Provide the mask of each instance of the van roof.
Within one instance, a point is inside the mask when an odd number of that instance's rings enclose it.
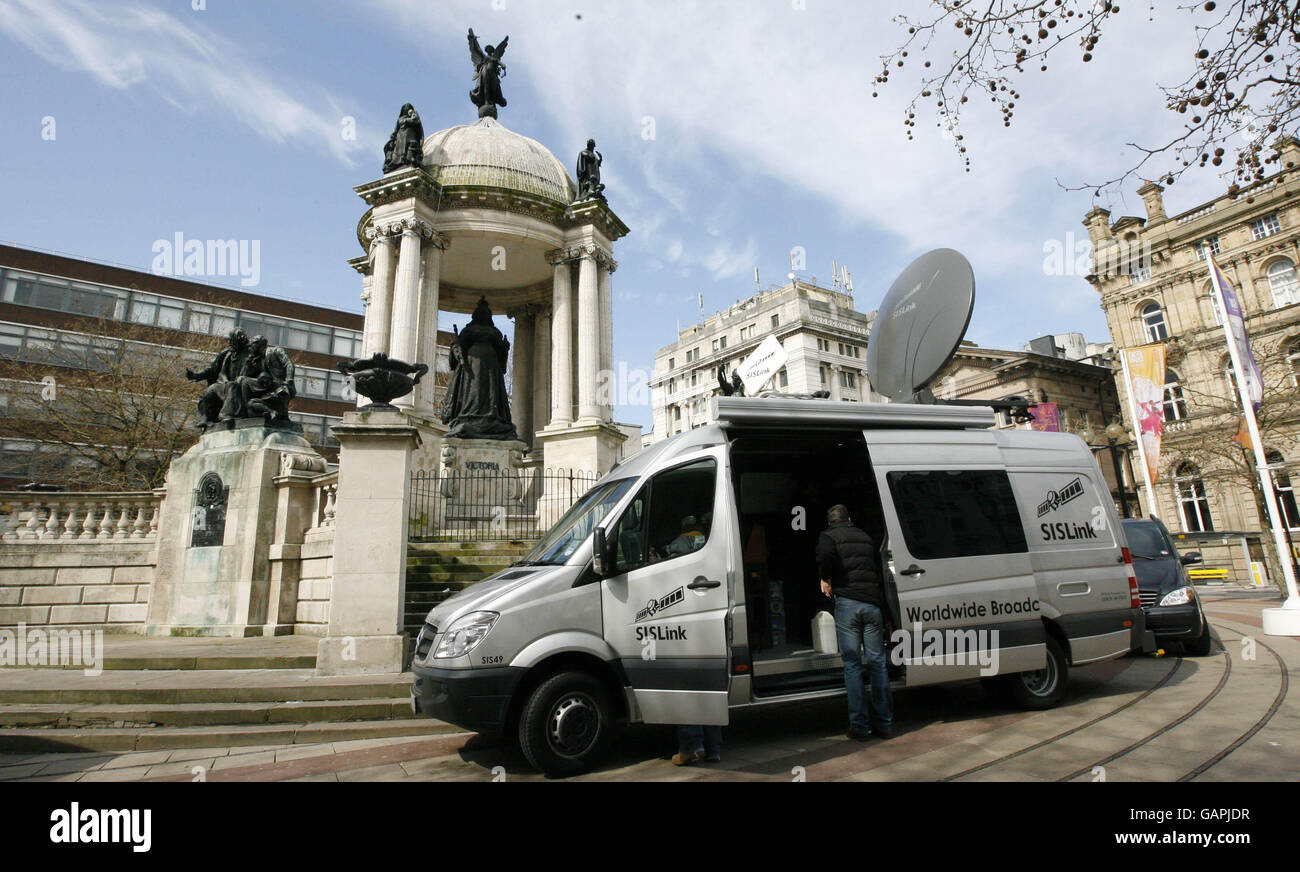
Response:
[[[805,399],[770,397],[712,397],[711,402],[711,415],[722,428],[813,426],[860,429],[867,428],[898,427],[946,429],[988,428],[995,423],[993,408],[984,406],[955,406],[936,404],[846,402],[827,399]]]

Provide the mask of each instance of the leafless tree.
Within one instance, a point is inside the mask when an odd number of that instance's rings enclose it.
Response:
[[[1173,86],[1159,86],[1168,109],[1179,116],[1179,127],[1164,141],[1145,144],[1130,142],[1141,158],[1108,180],[1062,184],[1068,190],[1114,190],[1135,176],[1172,183],[1189,169],[1235,161],[1235,181],[1228,190],[1234,197],[1241,187],[1264,178],[1267,165],[1279,162],[1278,137],[1295,134],[1300,114],[1300,3],[1286,0],[1229,0],[1172,6],[1193,18],[1198,48],[1189,52],[1187,77]],[[923,101],[933,101],[938,125],[952,131],[955,145],[969,172],[970,161],[959,121],[970,100],[988,99],[998,107],[1005,127],[1011,126],[1020,96],[1014,84],[1028,70],[1047,71],[1049,56],[1073,50],[1087,63],[1099,54],[1103,33],[1120,13],[1120,4],[1111,0],[933,0],[925,16],[896,15],[895,21],[907,31],[904,43],[884,58],[873,96],[909,63],[921,63],[921,83],[905,112],[904,124],[911,139]],[[954,36],[957,44],[947,59],[945,50]]]
[[[169,462],[198,439],[195,402],[203,387],[186,380],[185,368],[208,363],[220,344],[220,339],[185,335],[186,348],[159,344],[158,331],[134,325],[90,319],[50,333],[47,341],[29,339],[15,359],[0,359],[0,392],[6,401],[0,423],[1,435],[37,444],[35,475],[42,480],[84,490],[141,490],[162,485]]]

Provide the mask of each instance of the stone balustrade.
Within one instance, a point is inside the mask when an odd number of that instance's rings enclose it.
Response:
[[[335,510],[338,487],[338,474],[337,469],[331,472],[323,473],[312,479],[313,494],[312,499],[312,511],[310,529],[315,530],[334,528]]]
[[[104,493],[78,492],[0,492],[0,543],[46,543],[94,540],[156,540],[161,493],[145,491]]]

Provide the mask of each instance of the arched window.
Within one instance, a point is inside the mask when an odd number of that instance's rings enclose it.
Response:
[[[1159,305],[1153,302],[1145,306],[1141,311],[1141,316],[1146,336],[1149,342],[1156,342],[1168,339],[1169,333],[1163,312]]]
[[[1300,340],[1293,340],[1284,348],[1288,368],[1295,386],[1300,389]]]
[[[1170,369],[1165,374],[1166,382],[1164,389],[1163,413],[1164,421],[1169,422],[1182,420],[1188,417],[1187,408],[1177,373]]]
[[[1273,471],[1274,492],[1281,513],[1288,528],[1292,530],[1300,530],[1300,516],[1293,487],[1288,473],[1280,468]],[[1281,464],[1285,462],[1281,453],[1276,450],[1267,450],[1265,456],[1269,464]]]
[[[1184,462],[1176,468],[1174,476],[1175,497],[1185,532],[1208,532],[1214,529],[1205,488],[1199,469],[1194,463]]]
[[[1300,302],[1300,278],[1297,274],[1294,264],[1289,260],[1284,258],[1276,261],[1267,268],[1266,274],[1276,307],[1288,306]]]

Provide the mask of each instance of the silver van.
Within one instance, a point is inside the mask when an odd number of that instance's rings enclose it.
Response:
[[[890,599],[895,688],[980,677],[1024,708],[1046,708],[1063,699],[1070,667],[1112,659],[1149,644],[1132,567],[1110,493],[1086,444],[1071,434],[994,429],[991,408],[717,396],[712,401],[714,423],[655,443],[614,468],[566,513],[521,562],[452,597],[431,611],[415,643],[413,709],[464,728],[518,738],[528,761],[550,776],[577,774],[597,765],[623,722],[727,725],[731,710],[821,698],[844,693],[841,657],[814,638],[815,616],[830,603],[821,595],[814,551],[828,507],[841,502],[880,547],[880,570]]]

